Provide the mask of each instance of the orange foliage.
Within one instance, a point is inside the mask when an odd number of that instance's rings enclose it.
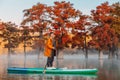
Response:
[[[24,11],[24,19],[22,23],[20,24],[24,25],[33,26],[31,27],[35,28],[35,30],[39,31],[39,29],[45,29],[47,25],[48,22],[45,21],[47,20],[43,17],[47,15],[43,14],[48,10],[49,12],[50,8],[47,8],[47,6],[43,4],[38,3],[38,4],[33,6],[32,8],[24,10],[23,13]],[[37,30],[36,28],[37,26]]]
[[[22,23],[23,25],[27,25],[27,24],[33,27],[35,31],[39,31],[44,30],[48,31],[49,30],[50,32],[54,32],[56,36],[56,39],[62,39],[62,43],[66,45],[67,43],[71,44],[75,46],[76,45],[80,45],[84,46],[84,40],[80,37],[86,35],[86,31],[85,34],[83,31],[80,35],[76,35],[80,31],[85,30],[85,26],[87,26],[91,24],[87,21],[88,17],[89,16],[82,15],[82,13],[78,10],[76,10],[70,2],[60,1],[62,2],[56,1],[53,6],[47,6],[43,4],[38,3],[38,4],[33,6],[32,8],[24,10],[24,19]],[[69,34],[71,28],[72,29],[71,34],[75,35],[74,38],[72,35],[73,39]],[[77,29],[78,31],[75,30]]]
[[[106,3],[104,3],[99,6],[97,6],[96,10],[92,10],[92,14],[93,20],[99,25],[95,25],[97,26],[92,30],[93,40],[91,43],[94,44],[95,47],[101,50],[104,49],[109,49],[110,45],[111,47],[112,45],[117,43],[118,41],[117,42],[117,37],[115,31],[110,27],[114,19],[112,15],[111,14],[111,13],[113,10],[111,6],[110,7],[107,1]]]
[[[5,27],[2,22],[1,24],[0,22],[0,30],[3,30]]]

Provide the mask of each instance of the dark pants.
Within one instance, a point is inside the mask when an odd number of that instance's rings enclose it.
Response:
[[[53,66],[54,56],[54,52],[52,50],[51,57],[48,57],[47,60],[47,67],[52,67]]]

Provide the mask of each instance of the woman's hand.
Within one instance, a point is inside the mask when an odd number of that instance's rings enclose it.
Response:
[[[53,47],[53,51],[54,50],[57,48]]]

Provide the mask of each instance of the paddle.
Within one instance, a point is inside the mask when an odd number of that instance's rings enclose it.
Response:
[[[44,67],[43,74],[45,74],[47,63],[46,63]]]

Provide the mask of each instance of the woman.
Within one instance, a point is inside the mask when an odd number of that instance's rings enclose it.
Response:
[[[54,55],[55,57],[56,51],[55,52],[56,44],[55,37],[54,33],[50,33],[49,35],[51,36],[47,39],[45,46],[45,50],[44,55],[48,57],[47,59],[47,63],[46,66],[49,67],[53,67]]]

